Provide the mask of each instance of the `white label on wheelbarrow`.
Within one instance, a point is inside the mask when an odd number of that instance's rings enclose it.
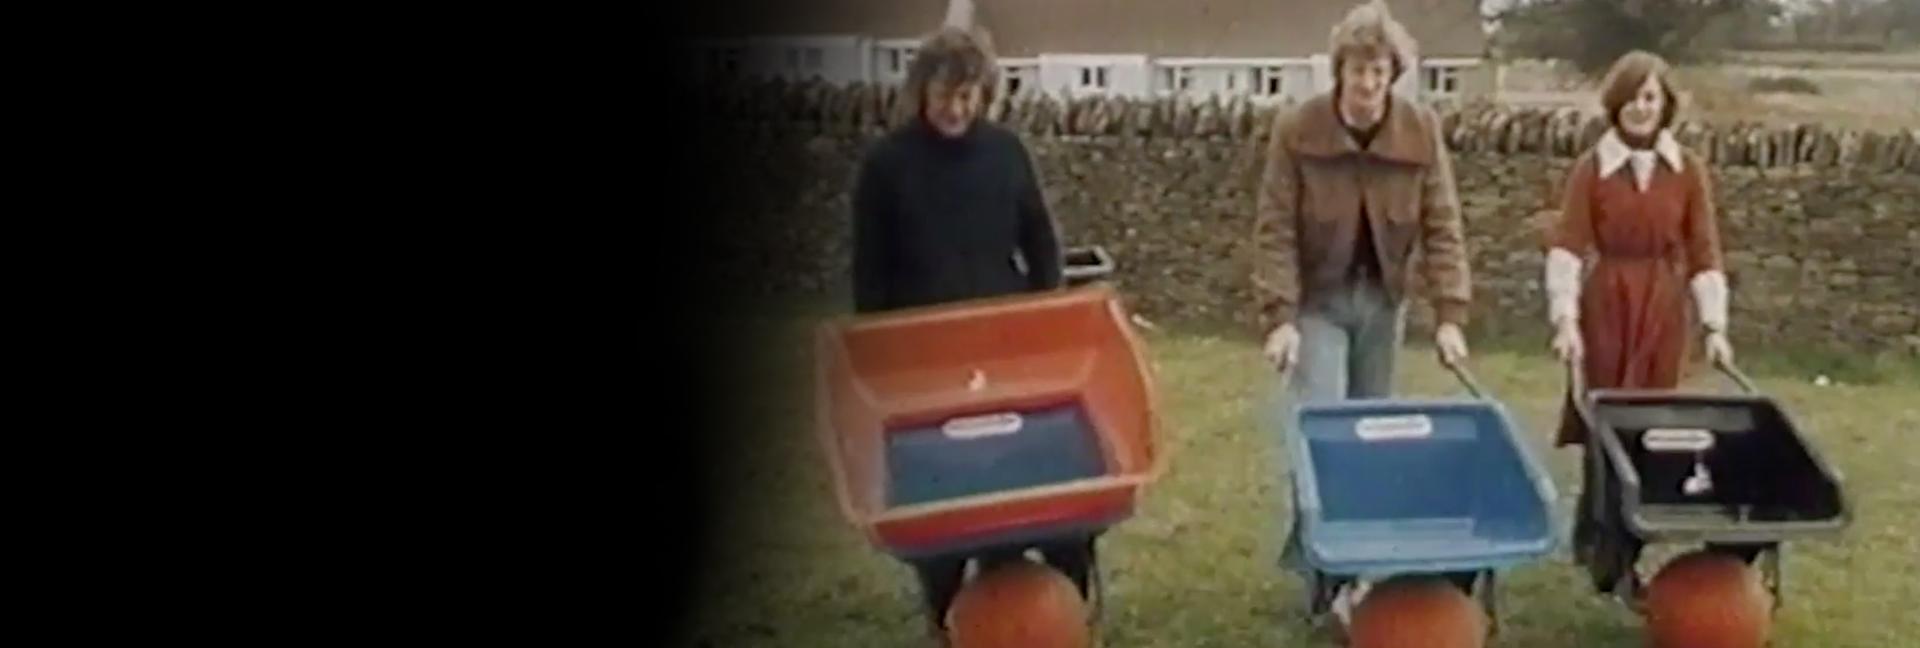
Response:
[[[988,415],[955,418],[948,421],[943,425],[943,434],[951,439],[965,440],[1011,434],[1020,430],[1023,425],[1023,418],[1017,413],[1008,412]]]
[[[1643,447],[1652,452],[1668,453],[1681,452],[1699,452],[1712,448],[1715,443],[1715,438],[1711,430],[1694,428],[1650,428],[1642,436]]]
[[[1392,416],[1370,417],[1361,419],[1356,426],[1356,435],[1366,441],[1377,441],[1425,438],[1432,435],[1433,429],[1431,419],[1425,415]]]

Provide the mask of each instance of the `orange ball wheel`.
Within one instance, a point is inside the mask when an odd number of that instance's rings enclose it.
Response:
[[[1442,578],[1415,577],[1391,580],[1373,587],[1361,601],[1346,632],[1348,647],[1355,648],[1482,648],[1490,631],[1489,617],[1480,605],[1454,584]]]
[[[1071,580],[1060,572],[1046,565],[1023,559],[1010,561],[986,569],[963,588],[947,612],[948,640],[951,648],[1089,648],[1093,645],[1086,603]]]
[[[1648,648],[1759,648],[1767,644],[1771,631],[1771,618],[1774,598],[1759,573],[1740,557],[1721,552],[1706,550],[1686,554],[1666,564],[1647,586],[1643,603]]]

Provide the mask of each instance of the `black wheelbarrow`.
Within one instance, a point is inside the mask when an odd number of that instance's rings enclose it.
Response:
[[[1637,568],[1642,549],[1652,543],[1701,544],[1710,550],[1730,553],[1759,566],[1777,611],[1781,603],[1781,554],[1785,541],[1835,536],[1850,523],[1849,509],[1837,474],[1777,401],[1760,393],[1750,379],[1729,363],[1715,367],[1742,388],[1739,394],[1686,393],[1669,390],[1585,390],[1581,372],[1568,365],[1576,412],[1588,430],[1583,470],[1584,486],[1574,537],[1577,559],[1591,575],[1595,588],[1639,611],[1645,588]]]

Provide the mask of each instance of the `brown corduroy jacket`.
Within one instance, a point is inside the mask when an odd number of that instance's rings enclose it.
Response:
[[[1337,115],[1331,93],[1324,93],[1276,116],[1268,145],[1255,216],[1253,280],[1264,332],[1292,321],[1303,298],[1320,288],[1339,284],[1350,266],[1362,220],[1363,201],[1386,291],[1397,301],[1405,296],[1416,246],[1422,254],[1421,269],[1439,322],[1465,325],[1472,292],[1461,216],[1449,152],[1445,146],[1438,117],[1430,109],[1394,95],[1384,124],[1365,150],[1360,149]]]

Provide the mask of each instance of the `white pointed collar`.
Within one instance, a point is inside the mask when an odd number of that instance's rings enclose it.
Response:
[[[1605,177],[1610,175],[1626,164],[1634,151],[1621,138],[1616,129],[1608,129],[1597,145],[1597,152],[1600,176]],[[1656,137],[1653,150],[1675,173],[1683,170],[1683,159],[1680,146],[1668,129],[1661,129]]]

